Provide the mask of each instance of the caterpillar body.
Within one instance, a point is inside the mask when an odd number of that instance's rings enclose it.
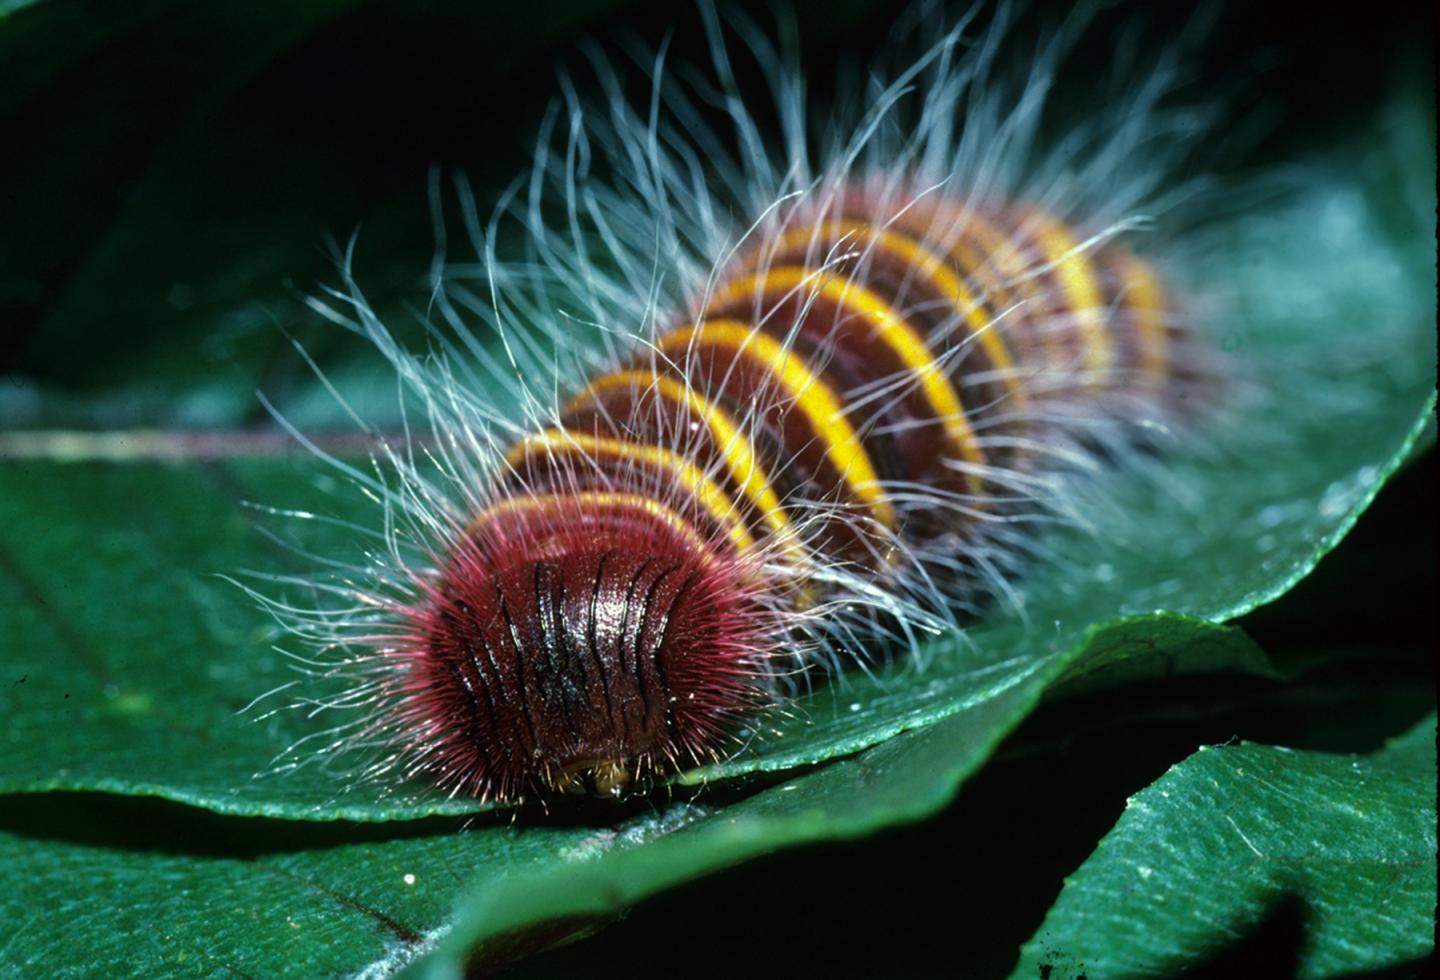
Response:
[[[1188,425],[1219,390],[1218,372],[1176,289],[1132,241],[1140,204],[1153,202],[1183,128],[1162,104],[1171,81],[1162,66],[1131,87],[1081,141],[1035,149],[1045,93],[1079,23],[1047,36],[1021,79],[995,68],[1006,11],[971,44],[959,28],[822,128],[809,123],[794,68],[754,29],[741,32],[772,83],[782,139],[767,143],[742,105],[716,14],[704,7],[715,54],[715,97],[737,130],[732,153],[657,61],[647,113],[635,111],[601,61],[610,119],[597,125],[571,88],[561,152],[546,128],[526,199],[505,201],[483,228],[460,186],[488,300],[453,269],[435,293],[437,352],[418,358],[396,343],[353,284],[315,308],[372,339],[389,358],[427,415],[434,439],[382,446],[378,473],[338,464],[386,505],[385,548],[366,563],[366,580],[325,587],[355,604],[306,612],[276,605],[292,632],[344,657],[312,671],[345,682],[344,692],[304,703],[356,716],[322,735],[321,756],[371,751],[364,778],[416,778],[485,803],[583,792],[607,798],[735,751],[755,715],[779,707],[796,674],[906,651],[1007,595],[1032,546],[1034,522],[1064,510],[1064,489],[1077,473],[1144,455],[1169,429]],[[500,221],[518,212],[529,238],[520,262],[496,257]],[[562,234],[548,214],[547,186],[563,188]],[[479,340],[474,317],[488,321],[499,346]],[[608,183],[587,175],[597,157],[606,161]],[[511,407],[496,408],[495,389],[512,395]]]
[[[1152,416],[1175,391],[1165,294],[1152,271],[1120,244],[1084,250],[1076,233],[1043,213],[1018,206],[990,215],[958,201],[853,206],[842,192],[835,210],[762,231],[686,317],[612,372],[593,380],[561,410],[556,425],[523,438],[505,453],[506,468],[452,552],[435,595],[418,613],[411,651],[423,700],[415,704],[446,760],[465,759],[456,775],[470,793],[507,795],[526,784],[609,795],[650,769],[690,766],[721,750],[737,716],[763,702],[763,677],[802,638],[785,624],[805,605],[848,593],[847,576],[867,576],[877,588],[921,575],[953,585],[976,575],[965,567],[966,537],[1018,493],[1015,475],[1036,462],[1026,440],[1044,444],[1074,402],[1091,406],[1084,418]]]

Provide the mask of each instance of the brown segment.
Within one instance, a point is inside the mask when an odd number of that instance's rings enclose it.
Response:
[[[652,444],[564,429],[551,429],[524,440],[506,456],[510,469],[501,485],[513,481],[524,494],[601,492],[639,494],[646,499],[669,502],[675,511],[704,533],[705,539],[743,554],[755,544],[734,498],[699,467],[662,444]]]
[[[1157,345],[1141,342],[1141,322],[1156,314],[1165,323],[1163,348],[1174,348],[1185,336],[1170,323],[1168,300],[1152,269],[1117,241],[1084,248],[1084,235],[1034,209],[1017,205],[971,208],[949,198],[915,201],[896,219],[896,224],[948,254],[975,288],[990,312],[1006,321],[1004,333],[1032,380],[1047,395],[1072,394],[1094,398],[1098,389],[1167,386],[1175,379],[1176,366],[1163,356],[1141,356],[1147,347],[1153,352]],[[1041,243],[1048,236],[1067,239],[1074,254],[1062,268],[1051,267],[1055,250]],[[1089,366],[1091,385],[1064,380]],[[1088,297],[1084,310],[1077,307],[1075,285],[1083,296],[1088,279]],[[1042,382],[1036,374],[1039,368],[1047,372]]]
[[[1111,244],[1096,256],[1107,297],[1107,307],[1116,327],[1124,384],[1151,394],[1178,384],[1185,387],[1186,366],[1176,358],[1189,341],[1185,331],[1174,322],[1170,299],[1153,269],[1121,244]]]
[[[709,419],[698,414],[691,402],[668,399],[656,386],[636,384],[587,389],[568,404],[561,416],[561,423],[568,430],[669,447],[688,456],[694,463],[707,471],[736,500],[747,497],[743,478],[755,479],[758,466],[742,467],[743,476],[735,474],[727,464],[727,447],[719,442]],[[761,425],[748,427],[742,435],[757,459],[764,461],[763,475],[781,506],[790,492],[803,487],[793,468],[782,465],[786,455],[780,432]],[[754,534],[762,536],[773,531],[777,525],[763,507],[745,508],[741,514]]]
[[[1023,397],[1023,388],[1014,376],[1010,353],[998,331],[992,329],[993,314],[981,295],[956,274],[943,252],[892,227],[873,224],[857,217],[791,227],[756,247],[742,260],[743,271],[797,265],[832,270],[884,298],[888,305],[926,337],[936,356],[946,362],[967,406],[979,411],[1008,397]]]
[[[893,528],[894,516],[874,475],[869,475],[873,464],[847,420],[839,411],[839,394],[827,380],[826,369],[813,364],[793,349],[783,349],[767,335],[723,318],[711,317],[701,326],[674,331],[658,342],[668,357],[683,365],[689,383],[708,398],[728,406],[736,417],[745,420],[745,430],[759,434],[759,441],[779,448],[769,465],[771,473],[781,474],[791,488],[787,505],[798,508],[808,503],[840,503],[858,519],[870,510],[877,524]],[[817,532],[816,548],[853,560],[871,563],[879,547],[855,520],[830,521]],[[835,408],[815,415],[802,409],[816,399],[831,403]],[[852,432],[851,439],[838,439],[825,429],[826,420]],[[786,384],[797,371],[809,377],[796,391],[787,390]],[[749,342],[733,343],[730,335],[744,333]]]
[[[850,404],[863,397],[868,400],[851,416],[868,455],[882,478],[893,481],[905,480],[944,453],[946,440],[915,393],[913,381],[905,367],[857,316],[832,300],[803,291],[788,296],[763,289],[757,296],[740,298],[710,308],[710,316],[753,320],[756,306],[769,314],[760,328],[777,340],[789,343],[791,351],[824,378],[843,403]],[[893,389],[877,397],[874,388],[890,379],[899,383]],[[804,440],[814,445],[814,433],[803,433]]]
[[[953,270],[964,279],[1012,353],[1022,378],[1038,367],[1052,365],[1058,360],[1056,346],[1042,328],[1035,302],[1036,283],[1024,278],[1025,258],[1007,232],[983,209],[952,200],[930,196],[909,203],[896,217],[895,224],[953,262]]]

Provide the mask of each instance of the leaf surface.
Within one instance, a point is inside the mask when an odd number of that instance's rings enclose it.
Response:
[[[1110,977],[1171,974],[1219,950],[1260,923],[1265,914],[1287,899],[1299,902],[1303,931],[1297,975],[1311,979],[1369,972],[1416,963],[1432,953],[1436,882],[1435,716],[1431,717],[1369,757],[1343,756],[1248,743],[1204,747],[1129,800],[1120,821],[1067,883],[1039,931],[1025,946],[1014,977]]]

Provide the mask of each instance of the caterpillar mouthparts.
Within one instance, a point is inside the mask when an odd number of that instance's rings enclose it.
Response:
[[[609,118],[596,124],[573,97],[565,153],[543,131],[528,202],[504,202],[488,230],[471,221],[491,299],[436,289],[438,353],[422,359],[401,349],[354,288],[314,307],[372,340],[393,364],[436,433],[433,447],[382,446],[385,477],[337,464],[386,508],[386,552],[368,563],[363,584],[331,588],[363,609],[352,616],[282,610],[297,637],[348,654],[318,672],[346,689],[320,706],[357,710],[317,754],[370,753],[361,780],[419,780],[484,803],[577,794],[613,797],[734,752],[757,717],[785,706],[788,676],[863,660],[860,649],[899,650],[992,604],[1033,554],[1031,517],[1063,510],[1068,480],[1101,464],[1150,453],[1154,431],[1187,425],[1215,401],[1221,374],[1160,272],[1120,239],[1162,179],[1173,147],[1156,148],[1146,126],[1165,132],[1165,78],[1148,79],[1087,132],[1083,159],[1063,139],[1049,157],[1033,148],[1046,92],[1075,24],[1055,36],[1017,83],[992,67],[1005,15],[970,49],[956,29],[863,103],[819,126],[826,149],[814,164],[797,72],[751,31],[744,37],[770,75],[783,131],[774,151],[743,109],[714,12],[703,7],[738,147],[728,159],[681,87],[654,72],[655,97],[671,114],[637,114],[602,72]],[[517,212],[530,239],[522,262],[496,258],[496,225]],[[548,186],[563,190],[565,242],[545,217]],[[593,152],[609,162],[611,184],[584,176]],[[476,314],[492,326],[500,350],[479,341],[470,324]],[[587,348],[585,324],[602,328],[598,350]],[[906,119],[903,136],[876,120]],[[516,405],[496,408],[497,389]]]

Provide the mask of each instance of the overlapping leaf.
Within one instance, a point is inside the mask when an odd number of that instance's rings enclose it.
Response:
[[[1118,824],[1068,882],[1038,933],[1025,947],[1014,977],[1136,976],[1173,974],[1250,930],[1287,898],[1299,902],[1304,931],[1296,975],[1307,978],[1351,975],[1417,964],[1433,951],[1436,868],[1435,720],[1433,715],[1381,751],[1359,758],[1251,744],[1205,747],[1130,800]]]

